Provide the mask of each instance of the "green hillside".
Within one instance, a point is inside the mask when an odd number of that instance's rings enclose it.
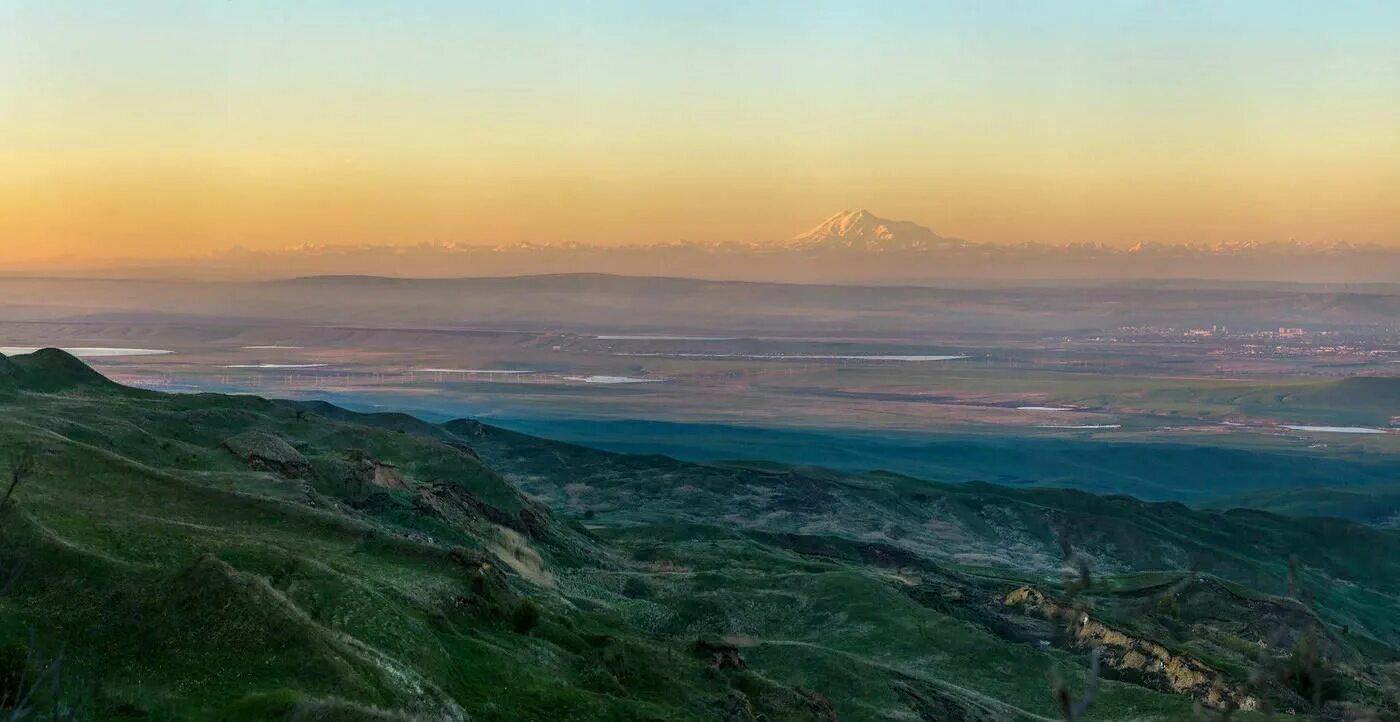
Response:
[[[895,475],[852,475],[775,465],[699,465],[663,457],[608,454],[460,420],[439,426],[398,414],[360,415],[330,406],[218,395],[167,395],[118,387],[59,350],[0,360],[0,471],[20,481],[0,513],[0,698],[0,717],[14,709],[14,690],[33,691],[27,719],[236,720],[1060,720],[1059,687],[1072,699],[1094,687],[1088,719],[1193,720],[1197,707],[1336,716],[1364,708],[1393,716],[1400,657],[1400,533],[1338,520],[1210,511],[1060,490],[937,484]]]

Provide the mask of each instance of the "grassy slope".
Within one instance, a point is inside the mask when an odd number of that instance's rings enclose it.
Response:
[[[71,675],[95,682],[91,704],[99,717],[116,711],[183,718],[243,718],[243,708],[280,709],[305,698],[343,698],[378,707],[454,716],[461,700],[470,700],[475,719],[525,719],[544,716],[689,718],[725,699],[727,682],[703,677],[703,665],[681,657],[670,666],[675,680],[650,680],[621,698],[597,682],[587,659],[613,646],[643,655],[666,653],[605,614],[572,611],[564,597],[497,562],[520,535],[470,509],[451,521],[415,510],[410,495],[344,489],[330,467],[310,482],[254,471],[219,446],[221,440],[251,427],[291,438],[314,464],[335,467],[352,447],[398,463],[406,476],[461,488],[506,522],[533,505],[461,450],[421,436],[312,418],[252,397],[175,397],[106,388],[70,388],[59,395],[22,394],[5,402],[0,447],[31,446],[39,457],[39,475],[23,487],[16,507],[5,514],[5,553],[25,566],[0,623],[7,637],[22,638],[25,629],[41,630],[42,646],[68,645]],[[593,544],[563,525],[528,543],[550,568],[580,564]],[[529,596],[546,606],[545,624],[532,636],[515,634],[505,619],[518,598]],[[374,513],[328,498],[318,486],[339,494]]]
[[[1389,604],[1376,608],[1375,601],[1400,595],[1400,534],[1328,518],[1287,518],[1259,512],[1194,510],[1177,503],[1146,503],[1124,496],[1098,496],[1064,489],[1019,489],[979,483],[945,485],[889,474],[850,476],[821,470],[786,467],[698,465],[657,457],[617,455],[492,429],[474,442],[485,458],[528,491],[556,508],[582,513],[591,509],[598,520],[618,523],[657,522],[674,519],[796,533],[820,533],[894,545],[924,557],[961,565],[1009,567],[1040,575],[1055,572],[1062,562],[1061,535],[1094,557],[1101,571],[1196,569],[1224,576],[1273,594],[1287,592],[1287,558],[1299,558],[1302,578],[1322,593],[1339,597],[1330,612],[1338,622],[1365,628],[1390,643],[1400,644],[1400,619]]]
[[[1050,676],[1083,680],[1086,657],[1073,647],[1039,648],[1029,636],[1045,622],[1009,614],[994,600],[1026,580],[1059,593],[1057,537],[1064,530],[1114,575],[1100,582],[1102,611],[1184,650],[1206,638],[1221,667],[1246,675],[1248,653],[1228,649],[1240,636],[1219,628],[1210,637],[1173,631],[1122,601],[1159,581],[1136,583],[1138,570],[1181,569],[1194,556],[1204,572],[1251,586],[1265,600],[1282,591],[1286,553],[1300,555],[1302,583],[1316,593],[1319,618],[1299,612],[1328,631],[1350,623],[1355,641],[1327,632],[1338,660],[1352,659],[1362,641],[1387,655],[1397,640],[1395,534],[1331,521],[1292,522],[1260,514],[1215,514],[1074,493],[942,486],[894,476],[851,477],[817,471],[699,466],[660,458],[609,455],[461,422],[436,427],[402,415],[355,415],[322,405],[278,404],[247,396],[171,396],[111,387],[68,357],[49,352],[0,364],[0,461],[22,447],[35,451],[39,470],[0,517],[0,563],[23,565],[19,583],[0,603],[0,642],[31,639],[36,657],[66,648],[70,701],[93,717],[147,719],[392,719],[399,713],[426,719],[823,719],[828,698],[841,719],[1051,718]],[[1183,719],[1191,702],[1134,679],[1105,681],[1093,711],[1096,719]],[[251,431],[286,440],[305,463],[277,468],[239,457],[221,444]],[[717,671],[691,649],[696,639],[727,639],[742,650],[748,668]],[[511,614],[526,597],[543,606],[542,622],[525,635],[513,629]],[[591,531],[521,494],[516,484],[566,512],[598,511]],[[404,483],[387,489],[373,482],[391,469]],[[1358,699],[1372,694],[1365,679],[1354,683]]]

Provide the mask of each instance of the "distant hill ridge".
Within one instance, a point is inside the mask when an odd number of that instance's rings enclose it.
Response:
[[[0,353],[0,389],[10,385],[17,385],[21,374],[23,373],[22,369],[6,356]]]
[[[7,357],[0,353],[0,388],[47,392],[76,387],[118,387],[114,383],[73,355],[58,348],[42,348],[32,353]]]

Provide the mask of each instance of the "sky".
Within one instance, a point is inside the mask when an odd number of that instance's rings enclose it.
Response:
[[[1400,26],[1400,2],[892,1],[372,2],[0,0],[0,263],[39,257],[176,257],[230,248],[277,249],[306,245],[581,241],[592,243],[784,239],[848,207],[923,223],[946,235],[991,242],[1098,243],[1329,240],[1400,245]]]

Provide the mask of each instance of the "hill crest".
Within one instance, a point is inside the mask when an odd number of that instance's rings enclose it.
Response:
[[[8,385],[22,390],[35,391],[55,391],[77,387],[116,388],[116,384],[75,356],[61,349],[49,347],[39,349],[31,353],[9,356],[0,355],[0,384],[9,379]]]

